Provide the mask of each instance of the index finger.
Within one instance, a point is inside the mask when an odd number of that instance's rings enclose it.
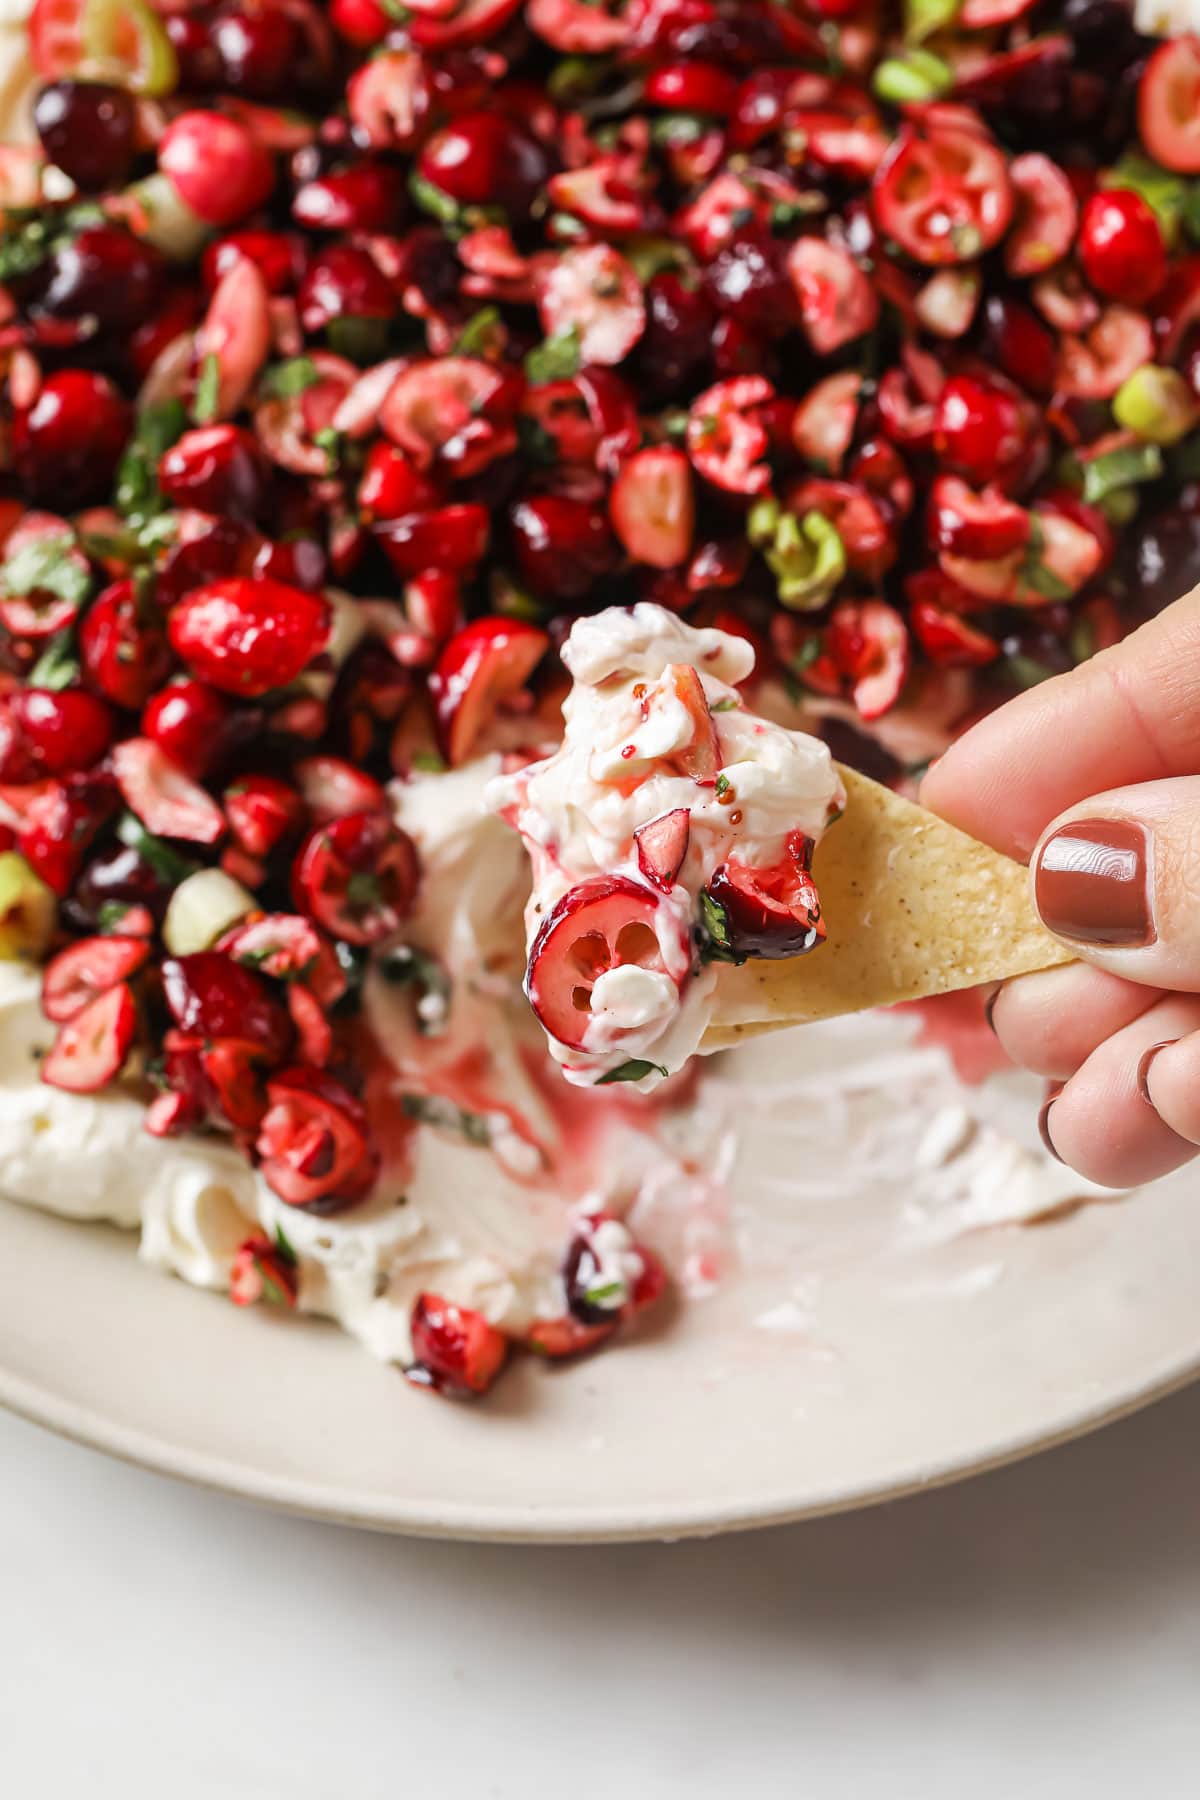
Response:
[[[1013,857],[1026,861],[1046,826],[1063,811],[1112,787],[1200,772],[1200,589],[1195,590],[1115,647],[1013,699],[967,732],[928,772],[920,790],[922,803],[976,838]]]

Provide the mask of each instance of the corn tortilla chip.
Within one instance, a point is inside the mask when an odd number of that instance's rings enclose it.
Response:
[[[818,846],[813,868],[829,936],[808,955],[781,961],[752,960],[720,971],[714,1014],[702,1048],[721,1049],[759,1032],[961,989],[1068,962],[1071,954],[1041,926],[1030,896],[1027,870],[908,800],[852,770],[841,767],[848,809]]]

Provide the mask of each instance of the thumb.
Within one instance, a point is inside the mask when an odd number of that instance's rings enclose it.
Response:
[[[1200,992],[1200,778],[1188,776],[1117,789],[1077,805],[1057,818],[1042,836],[1031,861],[1035,902],[1044,924],[1085,959],[1129,981],[1185,992]]]

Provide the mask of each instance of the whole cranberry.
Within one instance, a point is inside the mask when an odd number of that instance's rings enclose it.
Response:
[[[157,744],[189,775],[200,780],[208,773],[222,752],[231,710],[229,702],[213,688],[193,678],[184,678],[161,689],[146,702],[141,721],[142,734]]]
[[[704,287],[717,310],[732,315],[752,331],[775,336],[788,329],[796,320],[795,294],[785,266],[781,242],[760,226],[745,226],[721,248],[704,270]]]
[[[438,491],[428,477],[418,471],[405,452],[380,439],[369,451],[360,482],[357,497],[360,515],[364,522],[400,519],[410,514],[424,512],[440,503]]]
[[[104,910],[108,907],[139,905],[147,907],[156,918],[162,918],[174,884],[164,870],[155,869],[134,847],[116,844],[101,851],[83,866],[64,911],[70,924],[84,931],[96,931],[104,922]]]
[[[318,175],[299,186],[292,203],[292,215],[296,222],[310,230],[389,232],[399,227],[405,208],[404,178],[399,168],[377,161],[365,159],[347,168]]]
[[[394,27],[394,22],[377,0],[331,0],[329,11],[330,21],[337,33],[356,48],[369,49],[380,43]]]
[[[255,263],[273,297],[294,292],[302,277],[305,265],[305,250],[303,241],[297,233],[250,229],[221,237],[208,246],[203,257],[202,272],[206,288],[213,291],[222,278],[244,257]]]
[[[538,594],[567,601],[582,599],[597,579],[613,566],[615,548],[604,513],[587,502],[558,495],[540,495],[521,500],[511,510],[510,519],[513,541],[521,575]]]
[[[251,520],[262,515],[271,497],[272,472],[256,438],[248,431],[231,423],[188,430],[161,458],[158,469],[159,486],[165,498],[175,506]]]
[[[514,222],[524,221],[555,168],[546,147],[516,121],[494,110],[479,110],[459,115],[428,139],[418,159],[417,170],[421,178],[464,207],[499,204]]]
[[[169,125],[158,146],[159,164],[180,197],[204,223],[220,228],[236,223],[265,204],[274,184],[274,165],[268,152],[246,125],[219,112],[196,110],[183,113]]]
[[[132,409],[106,377],[72,368],[48,377],[32,407],[15,415],[12,430],[14,466],[29,498],[67,512],[109,498],[116,469],[132,428]]]
[[[168,631],[173,649],[194,673],[223,692],[254,698],[291,683],[326,646],[332,618],[323,598],[269,579],[228,578],[188,593],[170,612]]]
[[[166,264],[159,253],[117,225],[96,225],[58,243],[38,271],[33,287],[32,300],[38,311],[60,319],[95,318],[103,332],[126,332],[138,327],[154,313],[166,284]]]
[[[221,85],[222,73],[221,58],[212,37],[211,20],[190,11],[168,13],[163,20],[163,26],[175,52],[180,72],[180,88],[182,92],[199,94],[214,91]]]
[[[934,438],[936,450],[965,478],[980,483],[992,480],[1019,456],[1026,441],[1018,398],[997,383],[969,376],[956,376],[945,383],[938,404]]]
[[[46,84],[40,91],[34,106],[33,121],[47,158],[66,174],[82,193],[95,193],[125,184],[136,154],[134,100],[125,90],[102,83],[62,80]]]
[[[164,609],[174,606],[191,590],[240,571],[249,552],[250,538],[245,525],[233,518],[213,519],[208,529],[175,543],[166,552],[156,572],[155,598]]]
[[[325,586],[329,573],[329,560],[322,545],[313,537],[295,537],[282,541],[264,540],[255,553],[252,568],[254,577],[262,577],[317,593]]]
[[[390,320],[396,311],[396,299],[391,285],[369,252],[349,244],[335,244],[318,251],[309,264],[299,290],[298,299],[301,322],[305,331],[314,334],[320,332],[332,321],[342,319],[375,319]]]
[[[139,710],[168,673],[169,659],[165,636],[156,617],[140,603],[133,580],[119,581],[102,593],[87,611],[79,630],[80,651],[88,683],[115,705]]]
[[[997,294],[988,297],[985,308],[985,341],[987,353],[1012,380],[1032,394],[1041,395],[1050,393],[1054,384],[1058,358],[1058,348],[1054,335],[1029,307],[1012,297]]]
[[[113,736],[113,718],[108,705],[78,687],[58,692],[28,687],[16,691],[6,700],[0,699],[0,780],[22,782],[42,776],[84,771],[94,766],[107,752]],[[10,739],[3,729],[3,716],[6,712],[15,728]]]
[[[663,271],[653,277],[646,289],[647,326],[638,347],[638,365],[642,376],[656,396],[673,397],[706,365],[711,355],[714,314],[712,305],[701,285],[685,282],[676,271]]]
[[[222,88],[258,101],[278,100],[289,90],[299,49],[298,34],[292,19],[282,8],[266,4],[257,4],[219,14],[210,24],[210,38],[220,63]]]
[[[1113,189],[1095,192],[1084,207],[1079,236],[1079,253],[1088,282],[1101,294],[1133,306],[1141,305],[1152,297],[1162,285],[1166,275],[1166,249],[1157,217],[1141,195],[1129,190]]]
[[[293,1035],[286,1010],[261,976],[221,952],[207,951],[178,958],[167,958],[162,965],[163,991],[171,1015],[179,1029],[208,1038],[232,1037],[259,1044],[274,1061],[283,1058],[290,1046]]]

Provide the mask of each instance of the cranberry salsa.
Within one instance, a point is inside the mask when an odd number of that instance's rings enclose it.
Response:
[[[43,1011],[57,1029],[41,1078],[73,1094],[141,1083],[150,1134],[223,1133],[290,1208],[336,1212],[367,1200],[382,1158],[365,1091],[360,990],[368,961],[402,944],[423,871],[384,787],[503,746],[517,765],[553,745],[565,680],[558,652],[576,619],[642,601],[752,645],[760,676],[785,688],[846,756],[898,778],[896,720],[933,715],[947,729],[1112,642],[1200,578],[1200,37],[1144,37],[1123,0],[260,0],[35,0],[26,28],[35,84],[0,150],[0,956],[44,961]],[[528,1335],[549,1354],[596,1342],[660,1290],[662,1273],[616,1221],[594,1218],[566,1258],[566,1313]],[[806,947],[816,904],[800,849],[775,881],[726,877],[708,897],[709,942],[742,917],[744,953]],[[486,1388],[508,1342],[483,1316],[426,1293],[412,1318],[417,1373],[445,1387]],[[233,1266],[234,1299],[297,1300],[296,1261],[283,1234],[248,1240]],[[669,817],[640,846],[659,882],[678,871],[688,840]],[[542,989],[542,1016],[577,1007],[574,984]]]

